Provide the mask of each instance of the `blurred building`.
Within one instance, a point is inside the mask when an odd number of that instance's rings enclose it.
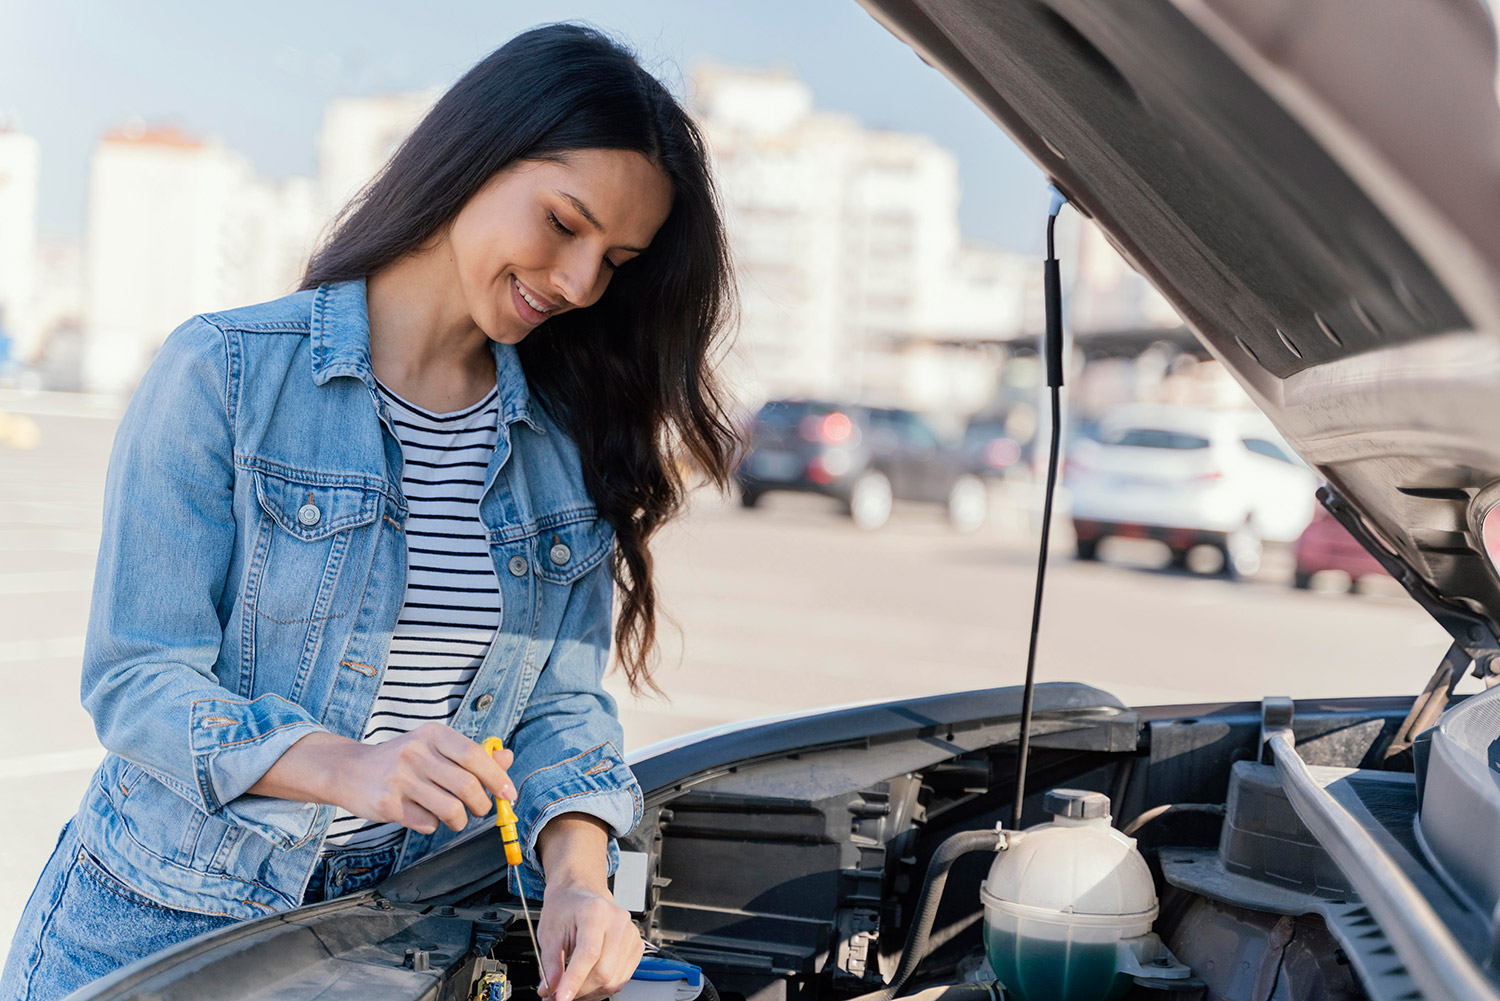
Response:
[[[336,97],[327,104],[319,138],[319,209],[330,219],[373,177],[441,94],[440,90],[432,89],[415,93],[389,94],[366,97]]]
[[[39,165],[38,145],[33,138],[0,124],[0,337],[9,338],[8,343],[0,347],[0,368],[8,356],[24,361],[34,353],[38,336],[35,313],[36,279],[36,225]]]
[[[131,388],[167,334],[193,314],[272,298],[291,290],[320,223],[312,183],[302,178],[276,184],[257,178],[246,158],[218,143],[205,142],[173,130],[136,127],[111,132],[96,146],[91,165],[85,264],[85,329],[83,383],[92,390],[119,391]]]
[[[1075,213],[1065,213],[1060,220],[1060,228],[1065,220],[1070,231],[1071,259],[1064,267],[1072,271],[1068,313],[1069,322],[1074,330],[1085,332],[1178,327],[1182,322],[1177,313],[1155,288],[1129,265],[1098,227]]]
[[[964,244],[960,233],[958,168],[954,155],[927,136],[865,129],[849,116],[815,110],[810,89],[789,73],[706,67],[694,75],[695,109],[713,151],[741,293],[739,396],[747,401],[794,394],[922,403],[929,396],[954,404],[951,374],[972,382],[973,352],[961,359],[965,373],[950,372],[945,346],[956,340],[996,341],[1020,329],[1024,279],[1013,254]],[[992,373],[978,381],[977,404],[994,381]],[[922,364],[905,364],[913,352],[923,358]]]

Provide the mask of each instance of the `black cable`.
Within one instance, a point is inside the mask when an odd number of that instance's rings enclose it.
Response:
[[[1060,443],[1060,389],[1063,383],[1063,349],[1060,279],[1054,248],[1054,230],[1058,203],[1049,216],[1047,226],[1047,259],[1044,263],[1047,323],[1045,351],[1047,366],[1051,419],[1049,454],[1041,529],[1041,539],[1021,715],[1014,800],[1011,816],[1011,829],[1019,829],[1021,825],[1029,754],[1034,691],[1035,663]]]
[[[994,830],[960,832],[944,840],[931,858],[896,975],[888,985],[877,991],[858,997],[853,1001],[891,1001],[910,978],[927,954],[928,941],[951,866],[960,856],[977,851],[996,851],[1000,839]]]
[[[700,996],[705,1001],[721,1001],[721,997],[710,979],[700,966],[699,971],[702,984]],[[689,965],[698,966],[686,960],[678,953],[669,948],[657,946],[652,954]]]

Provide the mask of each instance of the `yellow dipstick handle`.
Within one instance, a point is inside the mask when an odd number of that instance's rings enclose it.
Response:
[[[500,828],[506,859],[509,866],[521,866],[523,859],[517,829],[518,819],[510,803],[497,795],[496,800],[496,826]],[[492,757],[503,749],[502,741],[495,737],[487,737],[482,743],[483,750]]]

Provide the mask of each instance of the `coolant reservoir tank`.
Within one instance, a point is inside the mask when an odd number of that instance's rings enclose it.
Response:
[[[1150,931],[1157,914],[1157,900],[1150,872],[1133,839],[1110,827],[1109,798],[1098,792],[1058,789],[1047,792],[1043,805],[1053,821],[1011,834],[1005,848],[998,852],[980,894],[985,910],[985,943],[990,966],[1011,995],[1025,1001],[1112,1001],[1131,987],[1131,974],[1158,960],[1160,942]]]

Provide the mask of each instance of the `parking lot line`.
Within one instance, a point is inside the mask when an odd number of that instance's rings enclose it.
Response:
[[[37,638],[27,638],[0,640],[0,664],[81,656],[84,649],[85,638],[82,634]]]
[[[41,571],[10,573],[0,573],[0,595],[15,595],[45,593],[88,592],[92,590],[93,570],[50,570]]]
[[[0,759],[0,780],[22,778],[41,775],[94,770],[103,759],[105,752],[101,746],[73,750],[26,755]]]

